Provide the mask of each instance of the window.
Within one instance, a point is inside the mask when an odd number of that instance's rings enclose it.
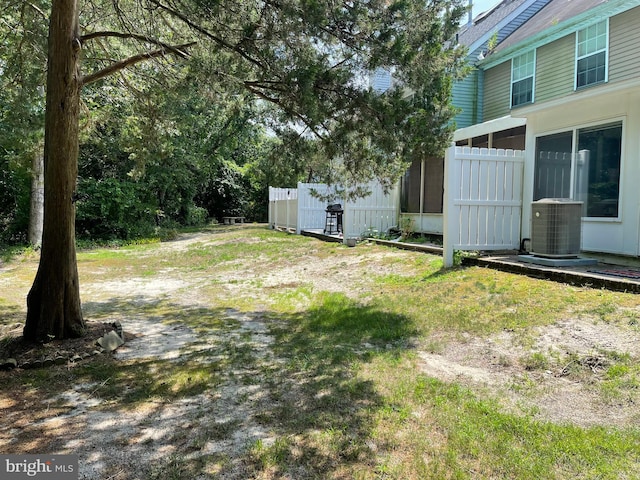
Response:
[[[583,169],[585,174],[577,178],[576,189],[577,199],[586,200],[586,213],[588,217],[617,217],[620,181],[620,171],[622,128],[622,122],[598,127],[580,129],[577,134],[578,170]]]
[[[536,138],[536,160],[534,184],[534,200],[539,200],[543,198],[570,198],[571,194],[570,189],[572,149],[573,141],[573,132],[570,131]]]
[[[607,56],[608,34],[608,21],[604,20],[596,24],[581,30],[577,31],[576,64],[576,89],[587,86],[607,81]]]
[[[513,107],[533,102],[533,92],[535,61],[535,50],[514,58],[512,62],[511,95],[511,106]]]
[[[536,158],[534,186],[534,200],[545,198],[570,198],[584,202],[583,216],[595,218],[618,218],[622,135],[622,121],[609,124],[579,129],[536,138]]]

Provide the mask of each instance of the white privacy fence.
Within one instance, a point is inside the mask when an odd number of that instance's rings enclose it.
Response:
[[[520,241],[524,155],[524,151],[452,147],[447,150],[445,158],[444,227],[444,265],[450,267],[453,263],[453,250],[498,250],[519,248]]]
[[[277,188],[269,187],[269,211],[268,213],[270,225],[288,230],[296,230],[297,226],[298,212],[298,194],[297,189]]]
[[[520,245],[524,159],[524,151],[451,147],[446,151],[443,208],[443,228],[444,262],[447,267],[453,265],[453,250],[507,250],[518,249]],[[303,230],[314,231],[324,231],[327,203],[340,203],[343,207],[343,239],[360,237],[369,230],[376,230],[383,233],[396,226],[399,218],[399,192],[397,188],[386,194],[378,183],[369,185],[372,195],[352,201],[346,201],[336,198],[330,202],[320,199],[314,193],[325,195],[332,193],[325,184],[298,184],[297,188],[269,188],[269,222],[272,228],[282,228],[299,233]]]
[[[374,229],[380,232],[386,232],[392,227],[397,226],[399,206],[399,200],[397,188],[386,194],[379,184],[373,183],[369,185],[371,195],[352,201],[347,201],[337,198],[329,202],[317,197],[331,194],[332,190],[325,184],[298,183],[297,189],[275,188],[269,187],[269,222],[272,228],[284,228],[299,233],[303,230],[324,230],[326,218],[326,210],[328,203],[340,203],[343,208],[343,235],[344,239],[361,237],[364,232]]]

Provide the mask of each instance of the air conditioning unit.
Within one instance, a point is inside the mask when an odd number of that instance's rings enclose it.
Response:
[[[531,254],[543,257],[564,258],[577,257],[580,252],[581,240],[581,230],[582,202],[560,198],[546,198],[532,203]]]

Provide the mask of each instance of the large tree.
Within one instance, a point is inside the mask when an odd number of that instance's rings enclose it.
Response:
[[[334,161],[342,182],[351,184],[376,178],[390,183],[412,157],[439,153],[448,139],[453,112],[449,104],[451,82],[460,70],[461,52],[450,44],[463,11],[460,0],[172,0],[114,0],[112,20],[120,22],[120,30],[81,31],[78,0],[53,0],[50,17],[45,128],[45,202],[44,225],[40,265],[27,300],[28,312],[23,336],[31,341],[82,335],[84,328],[79,292],[74,228],[81,87],[146,59],[170,56],[187,57],[185,51],[196,42],[210,53],[210,81],[227,94],[244,91],[277,108],[273,124],[289,127],[302,139],[313,139],[324,157]],[[380,67],[394,73],[395,86],[381,96],[368,86],[368,75]],[[139,41],[146,51],[119,61],[113,61],[113,41]],[[100,68],[88,74],[81,70],[81,53],[91,44],[102,47],[103,55],[93,55],[90,64]],[[97,2],[86,5],[89,16]]]
[[[97,80],[143,60],[173,53],[185,56],[182,50],[189,45],[174,46],[164,45],[154,41],[159,48],[112,64],[90,75],[84,76],[81,71],[81,56],[83,43],[94,39],[118,35],[112,31],[81,35],[79,23],[79,6],[77,0],[52,0],[48,44],[47,90],[46,97],[44,152],[45,179],[44,223],[40,261],[34,283],[27,297],[27,317],[23,334],[26,340],[45,341],[54,338],[80,337],[85,331],[80,299],[75,244],[75,212],[80,110],[80,94],[82,86]],[[127,37],[136,38],[134,34],[122,35]]]

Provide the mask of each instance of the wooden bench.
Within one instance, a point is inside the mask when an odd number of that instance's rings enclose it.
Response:
[[[226,216],[228,217],[223,217],[223,224],[228,225],[239,224],[243,224],[244,222],[244,217],[238,217]]]

